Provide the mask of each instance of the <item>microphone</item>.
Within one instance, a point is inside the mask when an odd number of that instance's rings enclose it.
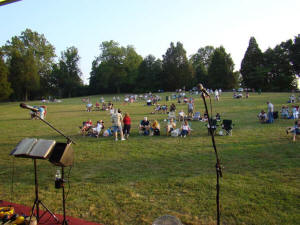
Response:
[[[210,95],[207,91],[200,82],[198,85],[198,89],[202,91],[206,96],[210,96]]]
[[[31,106],[27,105],[24,103],[20,103],[20,107],[22,108],[31,110],[33,112],[38,112],[38,109],[35,108]]]

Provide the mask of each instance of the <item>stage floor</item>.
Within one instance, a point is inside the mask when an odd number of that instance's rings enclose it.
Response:
[[[1,207],[9,206],[14,207],[16,213],[20,215],[24,214],[29,216],[31,212],[31,207],[13,203],[8,202],[0,200],[0,207]],[[63,215],[56,214],[54,215],[58,218],[59,222],[55,222],[57,221],[48,213],[46,213],[41,219],[39,222],[39,224],[48,225],[52,225],[61,224],[63,220]],[[102,225],[102,224],[91,222],[85,221],[81,219],[67,216],[67,219],[68,225]],[[43,215],[43,214],[45,211],[40,210],[40,216]],[[43,208],[41,205],[40,208]]]

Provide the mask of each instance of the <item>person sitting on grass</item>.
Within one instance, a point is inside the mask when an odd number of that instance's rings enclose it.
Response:
[[[187,120],[185,120],[182,125],[181,128],[181,134],[180,132],[181,137],[185,137],[184,138],[188,135],[190,134],[191,130],[190,126],[189,125]]]
[[[103,102],[102,105],[102,110],[104,111],[108,110],[107,106],[105,102]]]
[[[266,123],[268,119],[267,115],[264,110],[260,110],[262,111],[258,114],[259,122],[262,123]]]
[[[152,135],[159,136],[160,134],[160,125],[157,120],[154,120],[152,124],[151,125],[151,129],[150,127],[151,133],[151,137]]]
[[[93,105],[90,101],[87,105],[86,103],[86,108],[87,112],[91,112],[92,110]]]
[[[180,121],[184,121],[186,117],[186,116],[183,110],[180,110],[179,114],[178,112],[178,120]]]
[[[150,113],[152,114],[159,113],[161,111],[161,107],[160,104],[157,104],[153,112]]]
[[[207,122],[208,121],[208,117],[207,113],[204,113],[200,120],[202,122]]]
[[[216,117],[216,119],[219,123],[221,121],[221,117],[219,113],[217,113],[215,119]]]
[[[83,122],[83,126],[78,127],[81,129],[81,133],[82,135],[86,135],[88,131],[92,128],[92,123],[91,119],[87,120],[89,121]]]
[[[175,112],[176,111],[176,107],[174,103],[172,103],[170,107],[170,112]]]
[[[293,139],[292,139],[294,143],[296,140],[296,135],[299,135],[300,133],[300,120],[296,120],[298,121],[295,121],[295,125],[292,127],[286,129],[286,133],[289,134],[287,133],[292,133],[293,135]]]
[[[281,117],[286,119],[289,118],[289,110],[287,106],[282,106],[281,113]]]
[[[174,118],[171,118],[168,123],[166,127],[166,130],[167,136],[174,130],[176,129],[176,124],[173,119]]]
[[[92,128],[92,133],[95,137],[99,137],[101,132],[104,128],[104,123],[101,119],[99,122],[98,120],[96,126]]]
[[[142,133],[144,135],[149,135],[150,133],[150,123],[147,117],[144,117],[144,118],[141,122],[139,126],[140,133]]]
[[[299,117],[298,107],[297,106],[293,106],[292,109],[292,113],[289,119],[298,119]]]
[[[162,113],[165,114],[167,113],[168,108],[166,104],[165,104],[161,106]]]
[[[99,102],[96,102],[95,105],[95,110],[99,111],[100,110],[100,106]]]

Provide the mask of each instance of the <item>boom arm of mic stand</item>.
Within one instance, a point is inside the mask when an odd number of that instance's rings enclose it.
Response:
[[[72,143],[76,144],[76,142],[75,142],[69,137],[64,134],[60,131],[54,127],[48,122],[40,117],[40,116],[35,113],[35,117],[37,117],[42,121],[53,129],[67,139],[68,144],[69,143],[73,142]]]

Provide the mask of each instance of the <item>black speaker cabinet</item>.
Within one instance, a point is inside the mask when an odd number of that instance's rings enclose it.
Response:
[[[58,166],[71,166],[73,165],[74,157],[74,152],[71,146],[71,143],[68,144],[64,143],[56,143],[56,144],[53,149],[51,155],[49,159],[50,162]]]

